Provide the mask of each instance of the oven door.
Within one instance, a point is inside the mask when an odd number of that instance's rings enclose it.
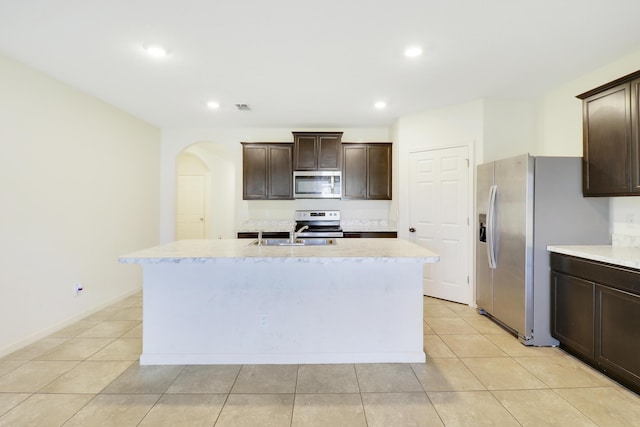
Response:
[[[293,175],[294,189],[294,198],[300,199],[303,198],[341,198],[342,183],[341,176],[341,172],[337,171],[294,171]]]

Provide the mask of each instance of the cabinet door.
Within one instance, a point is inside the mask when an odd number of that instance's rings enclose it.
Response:
[[[387,144],[382,144],[376,145],[372,144],[367,147],[368,154],[367,187],[367,199],[381,199],[386,200],[391,199],[392,190],[391,189],[391,145]]]
[[[640,193],[640,79],[636,79],[631,82],[631,115],[632,130],[631,153],[631,191],[634,193]]]
[[[294,170],[316,170],[318,166],[317,159],[317,139],[315,135],[294,135]]]
[[[615,289],[596,285],[596,294],[597,307],[596,314],[596,350],[595,355],[596,361],[609,371],[622,376],[640,388],[640,296]]]
[[[364,199],[366,196],[367,172],[366,146],[362,145],[343,145],[343,190],[342,199]]]
[[[552,271],[551,276],[551,335],[565,345],[577,352],[592,359],[594,355],[594,321],[595,317],[594,296],[594,283]]]
[[[274,145],[269,146],[268,179],[268,199],[293,199],[292,184],[292,155],[293,147],[288,144]]]
[[[268,146],[264,145],[243,145],[243,200],[262,199],[266,199],[268,195],[267,189],[268,185],[267,172]]]
[[[630,193],[631,187],[631,110],[631,83],[625,83],[589,97],[583,100],[583,194],[587,196],[610,195]]]
[[[319,135],[317,138],[317,170],[341,170],[341,135]]]

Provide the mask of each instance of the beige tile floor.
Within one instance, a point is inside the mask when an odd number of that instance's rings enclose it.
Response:
[[[31,345],[0,359],[0,426],[173,426],[392,426],[565,426],[640,426],[640,398],[557,348],[526,348],[495,324],[466,306],[425,297],[424,338],[427,363],[413,364],[280,365],[139,366],[137,359],[141,350],[141,295],[136,295],[118,303]]]

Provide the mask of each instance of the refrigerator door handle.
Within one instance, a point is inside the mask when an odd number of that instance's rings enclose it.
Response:
[[[487,218],[487,231],[486,229],[487,237],[487,256],[490,269],[496,269],[497,265],[495,254],[495,223],[494,225],[495,217],[495,207],[497,191],[497,186],[493,184],[490,188],[489,194]]]

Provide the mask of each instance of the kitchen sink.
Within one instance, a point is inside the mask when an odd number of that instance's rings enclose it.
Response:
[[[286,239],[262,239],[262,246],[329,246],[337,244],[337,239],[333,238],[327,238],[329,239],[321,238],[299,238],[294,240]],[[251,245],[258,245],[258,240],[256,240],[251,243]]]

